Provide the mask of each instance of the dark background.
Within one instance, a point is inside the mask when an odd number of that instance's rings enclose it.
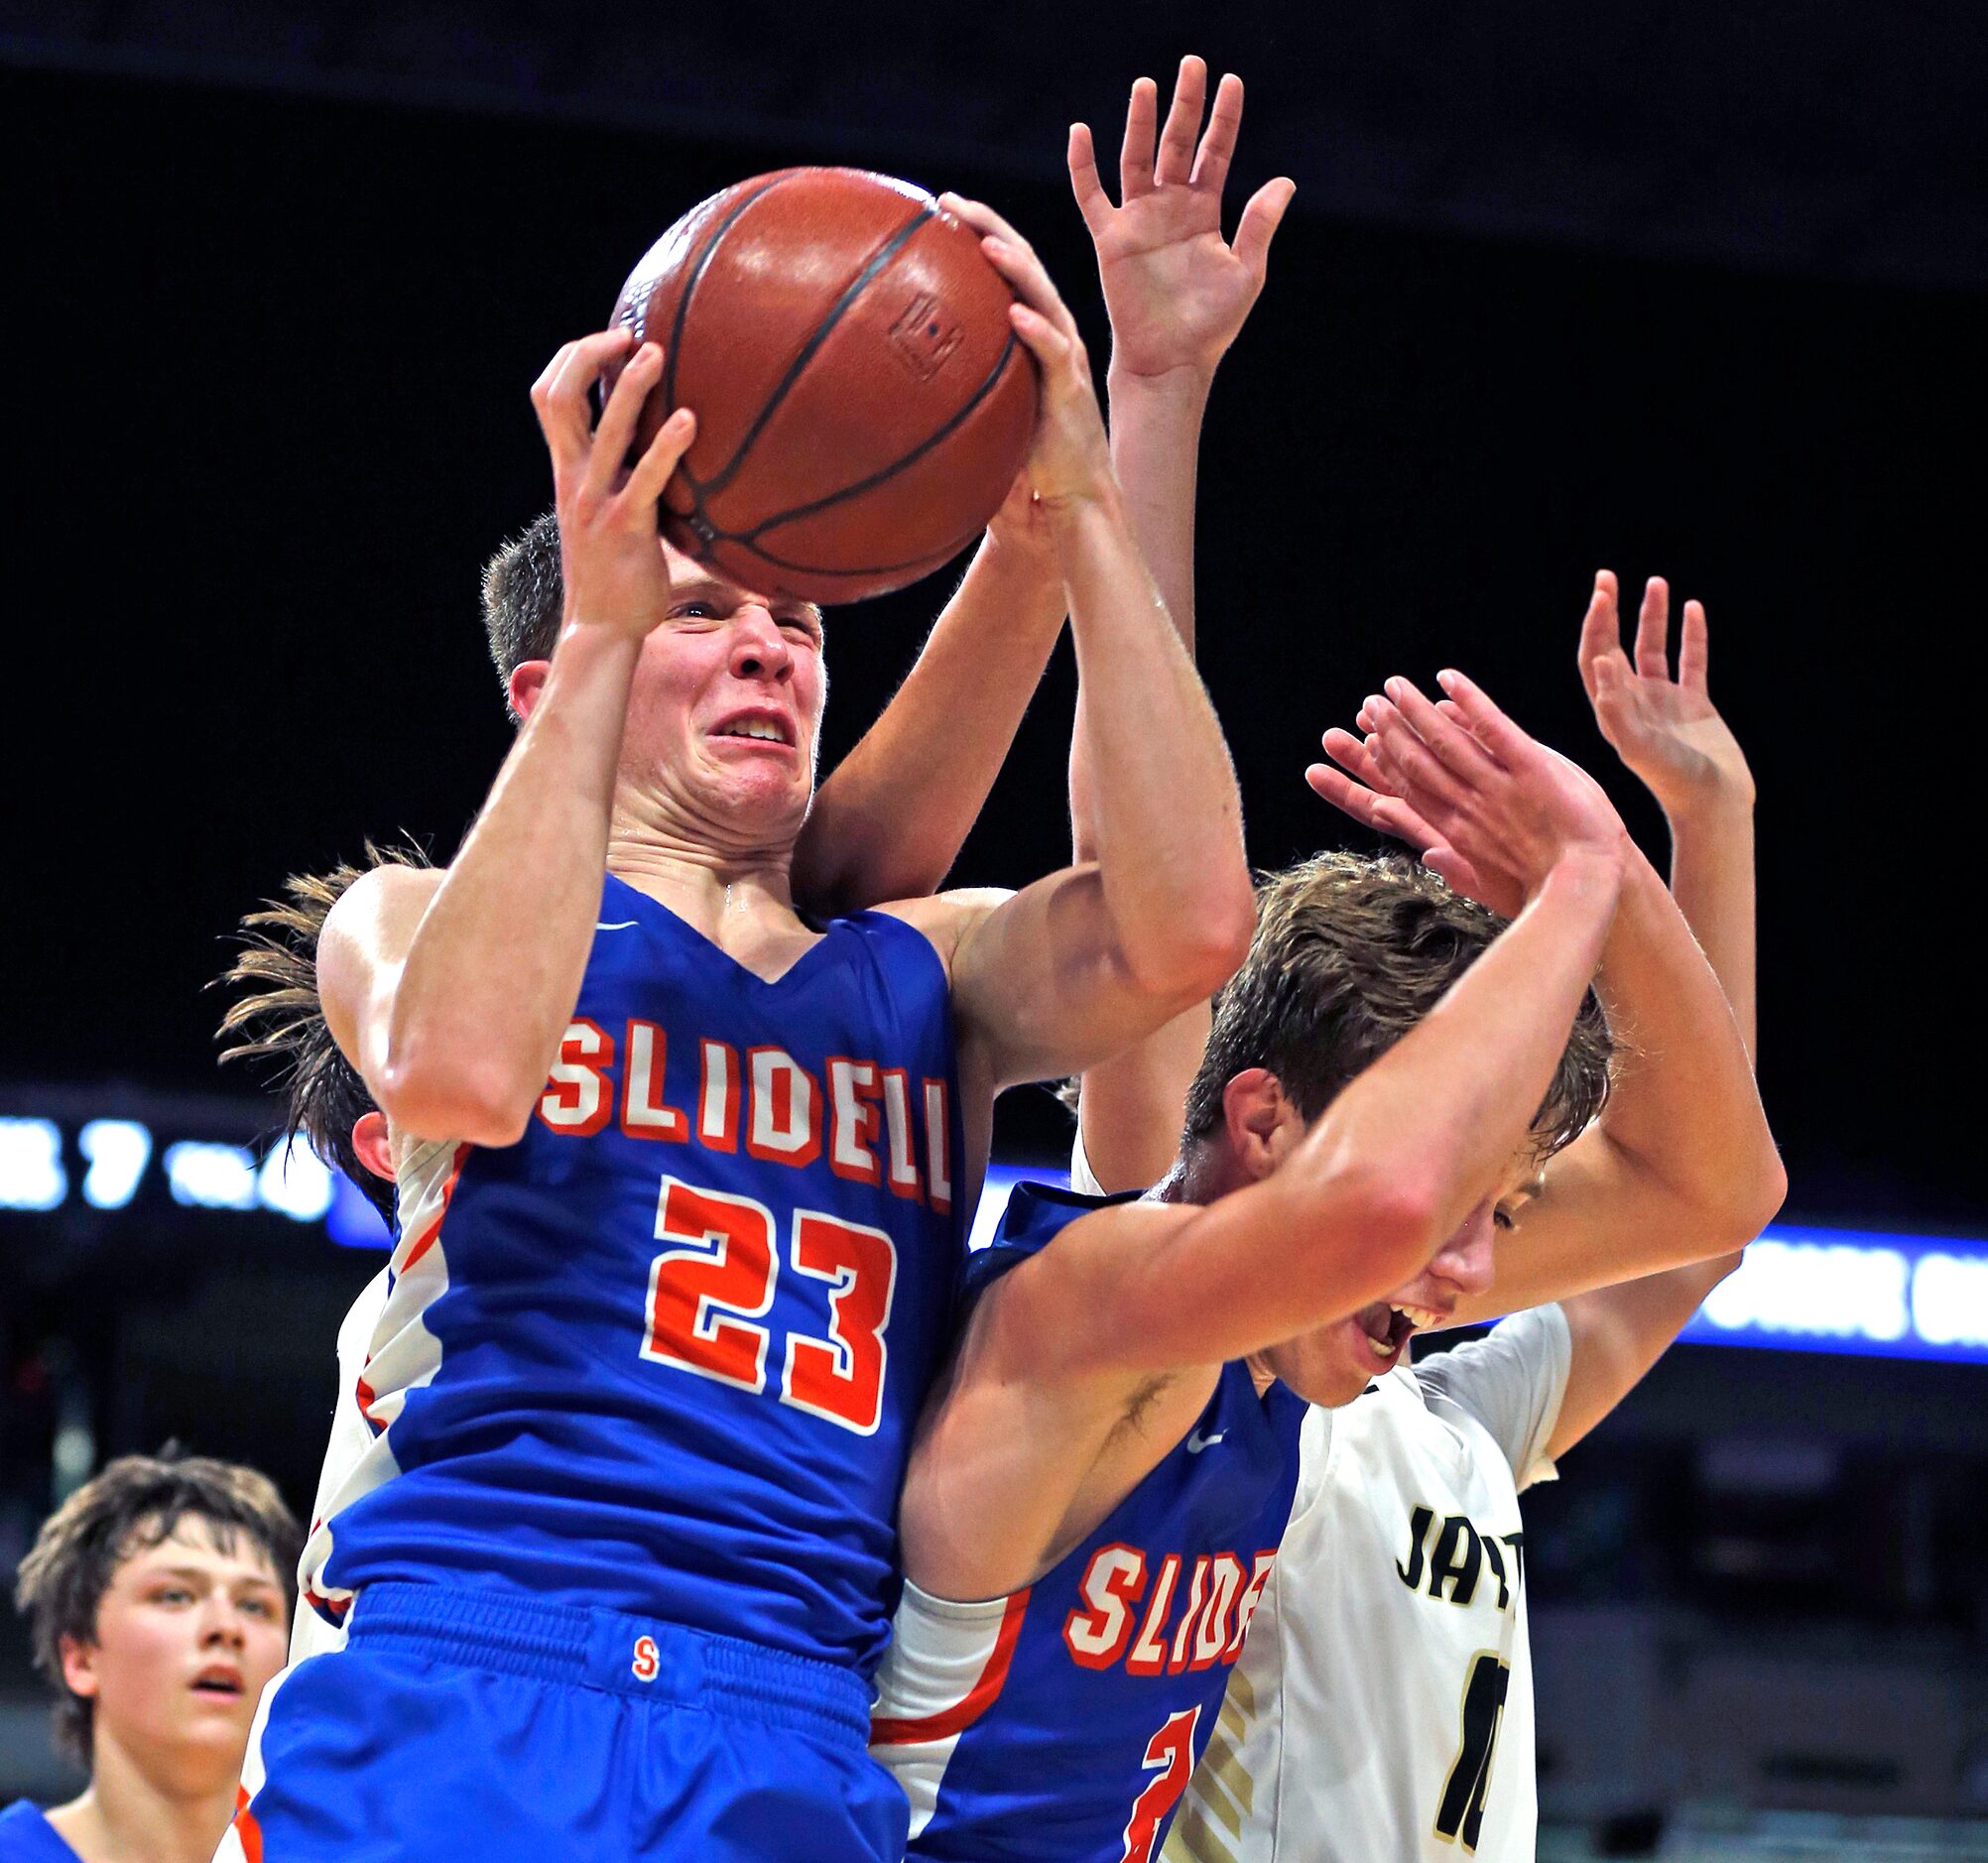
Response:
[[[627,267],[692,201],[742,175],[803,160],[858,160],[988,197],[1036,239],[1103,358],[1107,339],[1087,241],[1059,175],[1063,122],[1081,114],[1113,151],[1129,77],[1200,49],[1251,85],[1232,201],[1279,171],[1301,181],[1264,299],[1218,380],[1201,468],[1200,660],[1236,754],[1258,863],[1356,837],[1302,785],[1318,734],[1388,674],[1462,665],[1532,728],[1601,773],[1654,854],[1662,825],[1587,721],[1571,652],[1594,568],[1665,575],[1710,608],[1713,691],[1760,777],[1762,1083],[1791,1171],[1791,1217],[1981,1234],[1973,1079],[1983,1019],[1976,928],[1981,337],[1988,279],[1979,29],[1961,6],[1535,8],[1499,18],[1377,1],[1323,18],[1148,6],[1132,21],[1028,8],[969,18],[898,6],[611,22],[586,6],[327,7],[0,7],[0,174],[5,176],[11,546],[0,573],[16,639],[6,910],[0,917],[0,1083],[224,1092],[209,1043],[230,926],[262,893],[398,828],[452,848],[509,741],[476,617],[481,560],[550,497],[526,389],[558,342],[603,322]],[[1967,1675],[1988,1643],[1979,1501],[1988,1455],[1978,1373],[1685,1347],[1536,1519],[1543,1610],[1598,1598],[1737,1628],[1786,1608],[1811,1641],[1883,1626]],[[182,1434],[265,1462],[307,1503],[335,1317],[374,1263],[323,1246],[175,1233],[134,1257],[89,1247],[56,1260],[12,1218],[0,1230],[0,1307],[15,1385],[4,1476],[30,1529],[64,1365],[77,1365],[101,1453]],[[1059,859],[1071,683],[1062,654],[955,877],[1014,885]],[[947,580],[831,618],[828,758],[851,744],[909,665]],[[1960,1757],[1913,1805],[1988,1804],[1988,1705],[1959,1681]],[[1005,1103],[1004,1148],[1049,1157],[1063,1132],[1045,1095]],[[1792,1765],[1764,1797],[1818,1803],[1856,1787]],[[1753,1553],[1707,1553],[1732,1529]]]

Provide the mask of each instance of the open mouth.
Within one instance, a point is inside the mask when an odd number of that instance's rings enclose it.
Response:
[[[220,1666],[202,1670],[191,1684],[193,1691],[221,1699],[239,1699],[245,1691],[239,1672]]]
[[[1440,1322],[1444,1315],[1433,1309],[1411,1304],[1380,1303],[1362,1311],[1356,1318],[1376,1361],[1392,1361],[1402,1352],[1415,1332]]]
[[[709,735],[720,738],[737,738],[772,743],[792,748],[794,740],[790,729],[783,721],[765,717],[751,717],[734,720],[716,727]]]

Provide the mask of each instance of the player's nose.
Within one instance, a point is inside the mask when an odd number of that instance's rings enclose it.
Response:
[[[1453,1285],[1462,1295],[1482,1294],[1491,1287],[1494,1277],[1493,1239],[1495,1234],[1494,1207],[1488,1200],[1476,1207],[1430,1262],[1429,1273]]]
[[[769,608],[757,602],[747,602],[735,611],[729,667],[735,678],[783,683],[791,677],[794,663],[792,649]]]

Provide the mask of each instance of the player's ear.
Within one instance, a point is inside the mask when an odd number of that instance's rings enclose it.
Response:
[[[1305,1123],[1275,1074],[1259,1066],[1238,1071],[1226,1084],[1223,1095],[1224,1117],[1230,1148],[1241,1169],[1252,1181],[1263,1179],[1276,1169],[1303,1135]]]
[[[382,1112],[372,1110],[360,1116],[352,1128],[351,1137],[354,1151],[365,1168],[375,1176],[387,1181],[395,1180],[388,1124]]]
[[[522,662],[511,674],[506,683],[511,711],[521,724],[528,720],[542,693],[550,672],[550,659],[535,659]]]
[[[86,1698],[95,1696],[98,1691],[98,1680],[95,1670],[96,1646],[93,1642],[65,1634],[59,1640],[59,1653],[63,1682],[72,1694]]]

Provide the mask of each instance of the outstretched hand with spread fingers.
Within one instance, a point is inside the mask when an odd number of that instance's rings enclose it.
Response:
[[[1691,599],[1684,606],[1675,679],[1670,666],[1670,588],[1661,576],[1649,579],[1640,609],[1633,662],[1621,645],[1617,580],[1612,570],[1599,570],[1581,633],[1578,658],[1582,681],[1601,732],[1624,763],[1651,791],[1674,821],[1706,800],[1725,793],[1751,805],[1755,783],[1740,745],[1710,699],[1708,689],[1708,632],[1703,604]]]
[[[1327,732],[1323,746],[1336,765],[1311,765],[1306,779],[1318,794],[1364,824],[1408,841],[1429,868],[1453,887],[1507,917],[1515,917],[1557,863],[1573,855],[1617,865],[1626,858],[1627,838],[1621,820],[1599,786],[1568,760],[1532,739],[1465,676],[1448,670],[1437,677],[1446,699],[1432,702],[1407,679],[1393,678],[1360,708],[1364,740],[1342,731]]]
[[[1203,133],[1208,68],[1200,58],[1182,59],[1164,129],[1159,127],[1157,87],[1149,77],[1138,78],[1131,94],[1120,157],[1120,202],[1114,207],[1100,180],[1091,130],[1080,121],[1070,127],[1067,160],[1075,199],[1094,241],[1113,333],[1112,370],[1133,376],[1158,377],[1182,369],[1210,376],[1242,326],[1264,284],[1270,244],[1297,188],[1289,178],[1272,179],[1255,192],[1242,210],[1233,245],[1222,238],[1222,195],[1243,113],[1243,85],[1233,73],[1221,77]]]

